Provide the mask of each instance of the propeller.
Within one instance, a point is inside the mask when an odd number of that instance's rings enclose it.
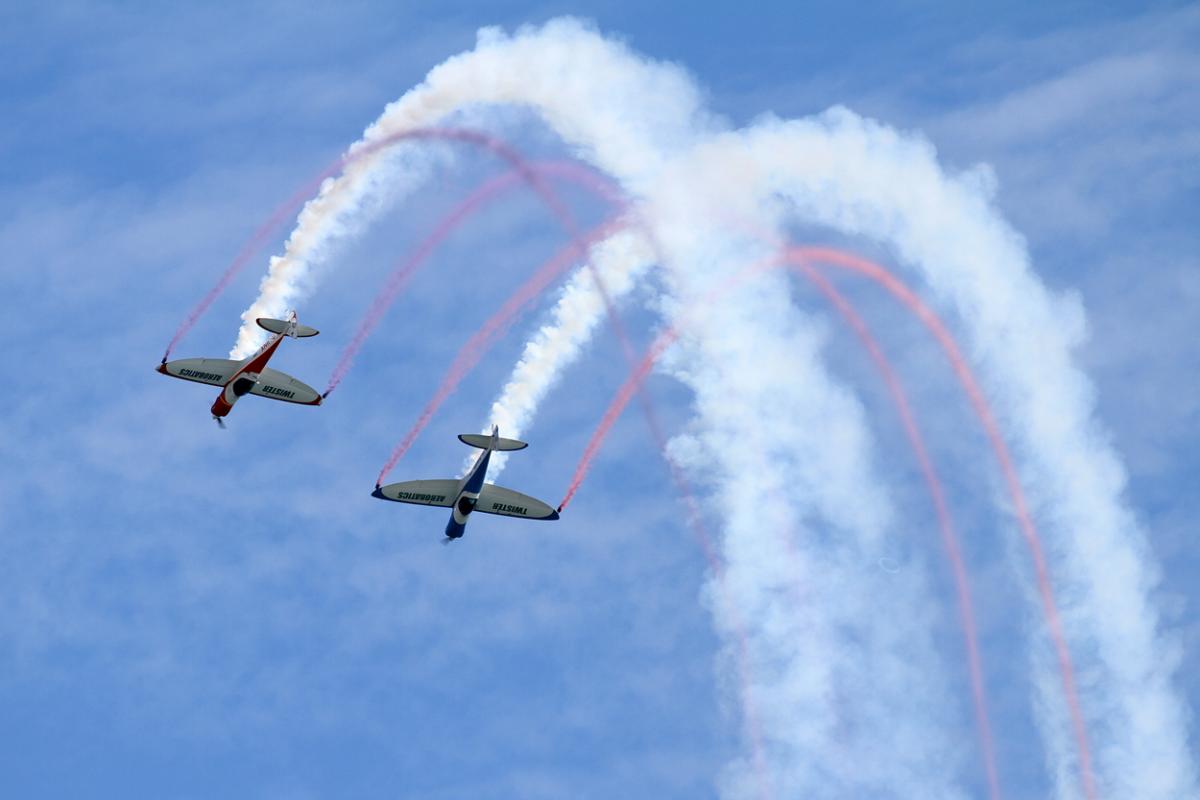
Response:
[[[226,426],[224,421],[222,417],[214,415],[213,418],[216,423],[220,429],[225,430]]]

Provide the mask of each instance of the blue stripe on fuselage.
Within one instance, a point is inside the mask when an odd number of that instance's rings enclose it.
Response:
[[[465,525],[471,510],[462,515],[463,519],[462,523],[457,522],[455,517],[458,512],[458,504],[464,495],[468,495],[473,499],[477,497],[483,486],[490,461],[491,449],[487,449],[482,453],[465,480],[455,500],[445,531],[447,537],[453,539],[462,537],[465,531]]]
[[[492,452],[490,449],[483,452],[466,480],[460,493],[469,493],[475,495],[479,493],[484,483]]]

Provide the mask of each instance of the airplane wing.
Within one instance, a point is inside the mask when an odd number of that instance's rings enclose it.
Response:
[[[272,399],[295,403],[311,405],[319,405],[321,400],[320,395],[311,387],[280,371],[267,367],[260,372],[258,382],[248,391],[252,394]]]
[[[170,376],[211,385],[222,386],[227,383],[240,366],[241,362],[228,359],[200,358],[189,358],[176,360],[164,364],[158,369]]]
[[[560,518],[558,512],[544,502],[518,492],[489,483],[485,483],[480,493],[474,510],[478,512],[529,519],[541,519],[552,520]]]
[[[417,480],[390,484],[377,489],[378,495],[384,499],[407,503],[439,507],[449,507],[453,505],[459,488],[459,481],[455,479],[436,479],[434,480]]]

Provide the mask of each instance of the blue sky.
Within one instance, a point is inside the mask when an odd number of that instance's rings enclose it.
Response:
[[[1197,232],[1200,15],[1194,6],[1072,3],[947,10],[932,3],[698,9],[694,4],[437,4],[425,9],[361,3],[300,12],[283,3],[151,11],[84,4],[0,10],[0,93],[7,123],[0,132],[0,242],[4,256],[1,331],[14,376],[0,433],[0,774],[6,795],[128,797],[713,797],[722,768],[743,751],[737,714],[716,678],[717,639],[702,590],[708,565],[694,544],[641,418],[623,418],[567,517],[551,527],[477,518],[459,546],[438,547],[443,512],[399,508],[368,497],[377,468],[417,414],[460,344],[562,237],[534,200],[520,195],[480,217],[444,247],[389,316],[332,402],[317,410],[247,400],[222,433],[207,418],[213,392],[162,378],[152,371],[168,337],[256,226],[439,61],[474,44],[475,29],[580,14],[648,56],[682,64],[708,92],[708,106],[739,125],[766,113],[803,117],[838,103],[930,139],[948,166],[993,165],[1001,210],[1027,239],[1038,272],[1052,289],[1077,292],[1089,314],[1089,338],[1077,356],[1095,382],[1099,414],[1130,474],[1128,500],[1147,530],[1164,579],[1154,598],[1181,646],[1181,686],[1190,708],[1200,702],[1200,563],[1195,547],[1200,291]],[[865,291],[859,298],[888,333],[924,407],[938,455],[961,467],[950,482],[980,596],[1001,770],[1011,797],[1043,796],[1048,785],[1019,662],[1010,658],[1023,596],[999,567],[996,512],[969,421],[916,329]],[[320,388],[387,268],[495,165],[465,154],[457,169],[399,205],[336,256],[337,269],[299,311],[323,336],[285,344],[273,364]],[[548,404],[504,483],[556,502],[595,421],[624,374],[619,350],[603,337]],[[532,317],[505,339],[448,403],[394,475],[398,478],[449,475],[464,455],[452,434],[477,428],[518,354]],[[176,349],[179,356],[224,355],[275,242]],[[878,438],[901,453],[901,434],[853,339],[830,321],[829,350],[870,408],[879,407]],[[687,392],[661,377],[650,384],[669,431],[689,418]],[[915,469],[898,457],[895,492],[914,518],[926,515]],[[949,578],[931,571],[946,614],[932,624],[947,653],[955,650]],[[547,132],[524,125],[520,145],[533,156],[562,154]],[[936,565],[936,542],[916,537],[897,558]],[[639,343],[649,342],[655,320],[635,303],[625,311]],[[980,776],[968,774],[965,786],[982,797]]]

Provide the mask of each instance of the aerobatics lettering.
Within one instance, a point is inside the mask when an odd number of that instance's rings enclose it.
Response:
[[[263,385],[262,390],[264,393],[279,397],[292,398],[294,397],[294,392],[267,385]]]
[[[527,509],[524,507],[498,503],[493,503],[491,508],[495,511],[517,514],[524,516],[527,516]]]
[[[215,382],[219,382],[223,380],[223,376],[216,374],[198,371],[186,368],[180,369],[180,375],[184,377],[195,378],[201,380]]]
[[[439,495],[399,491],[397,494],[397,499],[425,503],[441,503],[446,499],[446,495]]]

